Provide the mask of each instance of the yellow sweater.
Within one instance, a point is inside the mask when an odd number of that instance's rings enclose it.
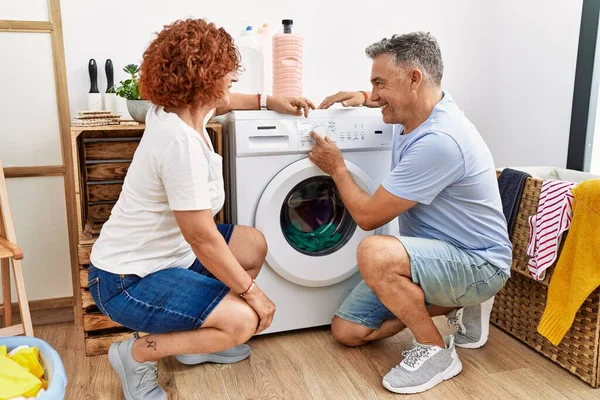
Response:
[[[579,309],[585,300],[600,283],[600,179],[591,179],[581,183],[573,189],[574,198],[572,223],[549,286],[546,307],[538,327],[538,332],[545,337],[555,346],[559,344],[571,326]]]

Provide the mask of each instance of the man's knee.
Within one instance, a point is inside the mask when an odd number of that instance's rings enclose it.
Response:
[[[405,276],[410,276],[410,260],[405,249],[399,240],[393,236],[373,235],[362,240],[358,247],[357,258],[359,269],[363,278],[371,287],[382,282],[387,281],[386,277],[390,274],[399,274]]]
[[[366,343],[365,339],[372,330],[372,329],[363,326],[343,319],[335,316],[332,321],[331,329],[333,337],[339,342],[347,346],[354,347],[362,345]]]

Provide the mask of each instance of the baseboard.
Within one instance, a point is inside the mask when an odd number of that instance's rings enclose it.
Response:
[[[73,297],[64,297],[62,298],[58,298],[38,300],[29,301],[30,310],[33,326],[64,322],[70,322],[74,320],[74,301]],[[20,323],[20,315],[18,303],[12,303],[12,309],[13,319],[15,323]],[[3,306],[0,310],[0,316],[4,316],[4,309]],[[3,326],[4,320],[0,319],[0,326]]]

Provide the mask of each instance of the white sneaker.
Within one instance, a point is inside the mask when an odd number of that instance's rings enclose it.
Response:
[[[448,321],[448,325],[456,328],[455,337],[455,343],[457,347],[473,349],[481,347],[487,342],[489,333],[489,321],[494,301],[493,297],[478,305],[464,307],[458,310],[454,310],[447,314]]]
[[[462,364],[458,357],[455,349],[453,336],[448,336],[444,338],[446,344],[446,348],[442,348],[438,346],[424,345],[413,340],[414,347],[411,349],[402,353],[405,357],[401,363],[384,376],[383,381],[383,386],[391,392],[403,394],[410,394],[419,393],[430,389],[438,384],[459,374],[462,370]]]

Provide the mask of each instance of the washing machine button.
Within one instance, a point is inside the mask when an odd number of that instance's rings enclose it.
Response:
[[[323,126],[317,126],[313,128],[313,132],[314,132],[323,138],[325,138],[327,135],[328,137],[328,132],[326,128]]]

